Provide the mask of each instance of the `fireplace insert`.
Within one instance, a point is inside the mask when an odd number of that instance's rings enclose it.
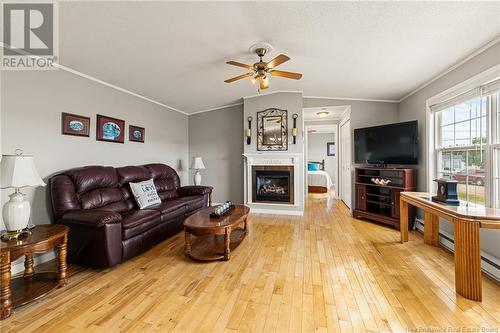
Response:
[[[289,204],[294,202],[293,193],[293,167],[283,166],[285,167],[277,166],[255,166],[253,169],[253,202],[285,203]]]

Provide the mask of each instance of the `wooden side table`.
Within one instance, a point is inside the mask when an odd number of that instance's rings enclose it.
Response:
[[[61,287],[67,284],[66,272],[67,238],[69,228],[64,225],[37,225],[32,231],[32,235],[7,241],[0,241],[0,252],[1,256],[0,269],[1,288],[0,289],[0,320],[8,318],[11,314],[12,308],[26,304],[43,296],[55,288]],[[33,265],[33,253],[45,253],[55,247],[58,249],[58,272],[35,272]],[[22,256],[26,256],[24,264],[25,268],[23,276],[11,280],[11,262]]]
[[[402,192],[400,197],[401,235],[401,243],[408,242],[408,210],[410,205],[423,209],[425,213],[424,242],[430,245],[439,246],[439,217],[453,222],[454,228],[455,291],[465,298],[475,301],[482,301],[482,284],[480,242],[480,229],[484,228],[500,230],[500,209],[471,205],[449,206],[445,204],[432,201],[432,194],[423,192]]]

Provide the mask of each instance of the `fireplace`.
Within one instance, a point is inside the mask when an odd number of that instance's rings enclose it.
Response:
[[[253,202],[294,204],[294,186],[293,182],[294,176],[292,166],[252,166],[252,181],[253,185],[252,192],[252,196]]]

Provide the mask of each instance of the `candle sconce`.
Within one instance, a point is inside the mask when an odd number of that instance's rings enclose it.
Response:
[[[245,131],[245,133],[247,145],[250,145],[251,143],[251,124],[253,119],[250,115],[247,119],[248,123],[248,127]]]
[[[296,122],[298,117],[298,113],[297,115],[296,113],[292,115],[293,121],[292,135],[293,139],[293,144],[296,144],[296,139],[298,132],[297,126]]]

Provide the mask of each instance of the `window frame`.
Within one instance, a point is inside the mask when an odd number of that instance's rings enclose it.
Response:
[[[427,168],[426,173],[426,189],[428,192],[435,193],[436,187],[434,180],[438,174],[439,153],[442,151],[463,151],[469,149],[478,149],[475,145],[453,147],[447,148],[437,147],[437,143],[440,142],[439,132],[440,126],[440,117],[436,116],[441,112],[432,112],[431,106],[449,99],[500,77],[500,64],[499,64],[457,85],[430,98],[426,102],[426,116],[425,120],[426,124],[425,148],[426,164]],[[487,137],[487,143],[483,146],[485,151],[485,206],[500,208],[500,189],[496,182],[500,185],[500,164],[500,113],[496,114],[500,109],[500,93],[498,93],[488,96],[486,115]]]
[[[492,96],[479,96],[475,98],[481,98],[480,103],[483,103],[482,99],[486,97],[486,110],[485,114],[486,122],[486,144],[479,145],[480,149],[478,149],[478,145],[469,145],[445,147],[441,146],[442,140],[441,135],[443,110],[433,113],[436,120],[434,128],[436,140],[434,142],[434,159],[435,163],[434,170],[434,176],[438,178],[438,174],[442,172],[440,165],[443,153],[450,152],[452,156],[454,152],[466,152],[467,156],[469,151],[484,150],[485,158],[485,181],[484,188],[485,206],[490,207],[492,206],[494,195],[492,192],[495,182],[493,178],[491,164],[493,159],[491,155],[492,150],[490,146],[493,144],[493,135],[497,135],[491,125],[493,118],[491,114],[493,109],[492,100]],[[482,114],[480,117],[470,118],[466,120],[455,121],[444,126],[453,125],[483,118]],[[453,157],[451,157],[450,160],[450,174],[453,174]],[[468,157],[466,158],[465,167],[467,176],[469,173],[468,165],[469,167]],[[469,186],[468,180],[466,180],[466,185]]]

